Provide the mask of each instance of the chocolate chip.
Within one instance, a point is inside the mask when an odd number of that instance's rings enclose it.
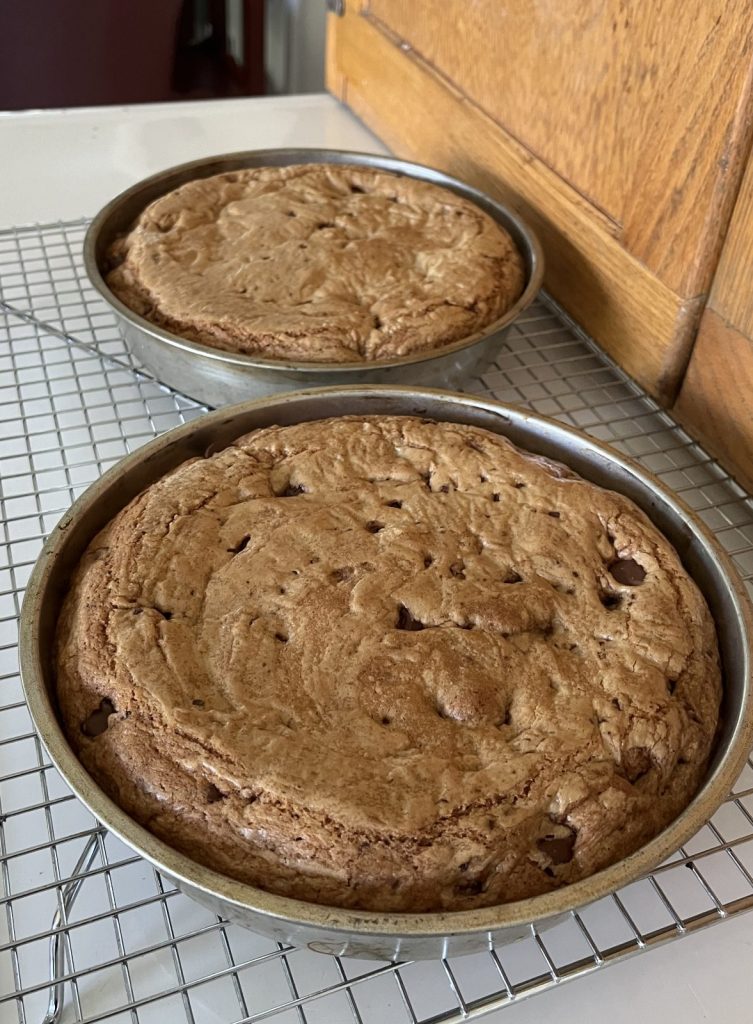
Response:
[[[608,592],[603,592],[600,596],[601,603],[608,610],[613,610],[620,606],[622,598],[620,594]]]
[[[512,485],[517,489],[521,489],[526,487],[526,483],[521,481],[517,481]]]
[[[214,803],[224,799],[225,794],[223,794],[212,782],[208,786],[206,798],[208,803]]]
[[[648,773],[653,764],[649,751],[643,747],[632,747],[622,753],[621,764],[622,770],[626,778],[632,783],[637,781]]]
[[[199,708],[203,708],[205,705],[205,701],[202,699],[193,699],[192,702],[193,705]]]
[[[609,566],[609,571],[615,580],[624,585],[631,586],[638,586],[646,579],[646,572],[644,568],[632,558],[627,559],[618,559]]]
[[[104,698],[97,709],[92,712],[82,724],[81,729],[86,736],[93,738],[102,734],[107,730],[109,722],[109,716],[115,713],[116,709],[112,703],[108,698]]]
[[[306,488],[301,484],[293,484],[289,483],[282,492],[279,492],[278,496],[283,497],[290,497],[299,495],[303,493],[307,493]]]
[[[250,540],[250,534],[245,534],[241,539],[236,545],[226,550],[233,554],[237,554],[244,550],[248,544]]]
[[[288,636],[280,632],[275,633],[275,638],[278,642],[283,643],[288,643]]]
[[[384,524],[377,521],[370,521],[366,523],[366,528],[370,533],[375,534],[379,532],[384,528]]]
[[[402,508],[402,502],[398,500],[393,500],[386,503],[386,506],[399,509]]]
[[[388,726],[390,725],[392,720],[389,716],[385,715],[381,717],[380,721],[383,726]]]
[[[549,834],[537,840],[537,848],[549,859],[552,864],[558,865],[567,863],[572,860],[576,837],[575,830],[569,830],[569,834],[564,836]]]
[[[396,624],[396,629],[407,631],[422,631],[425,627],[421,621],[414,617],[410,610],[405,605],[401,604],[398,607],[398,614]]]
[[[496,503],[500,502],[500,494],[498,493],[493,493],[492,497],[492,501]]]
[[[559,519],[561,517],[561,513],[558,511],[548,511],[547,514],[550,517]]]
[[[480,894],[485,890],[486,884],[484,880],[479,878],[475,878],[468,881],[460,883],[455,886],[455,890],[458,895],[464,895],[471,896]]]
[[[424,568],[429,568],[433,564],[434,560],[431,555],[424,555]]]
[[[454,578],[465,579],[465,571],[464,573],[465,566],[463,561],[459,560],[451,564],[449,568],[450,573]]]

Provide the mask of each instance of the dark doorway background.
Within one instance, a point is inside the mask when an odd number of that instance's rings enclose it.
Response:
[[[243,30],[232,54],[227,35],[224,0],[0,0],[0,109],[6,110],[165,101],[264,94],[265,88],[264,55],[264,0],[242,0]]]

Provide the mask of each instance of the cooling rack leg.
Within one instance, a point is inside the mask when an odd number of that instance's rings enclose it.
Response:
[[[41,1024],[58,1024],[63,1010],[65,981],[59,980],[65,973],[65,949],[61,929],[66,923],[68,913],[74,902],[84,880],[83,876],[91,866],[98,849],[98,839],[101,829],[91,835],[81,856],[75,866],[72,880],[61,891],[62,907],[56,913],[53,918],[49,948],[50,994],[47,1012]]]

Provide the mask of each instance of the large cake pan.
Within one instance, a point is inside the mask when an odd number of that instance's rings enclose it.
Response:
[[[157,174],[121,193],[96,216],[89,228],[84,243],[84,264],[91,283],[115,314],[127,345],[137,361],[162,382],[212,407],[307,387],[359,384],[380,384],[461,387],[467,379],[482,372],[492,362],[512,322],[534,299],[543,281],[543,255],[535,235],[518,214],[479,191],[432,168],[377,155],[322,149],[276,149],[232,154],[189,162]],[[125,306],[110,290],[104,278],[107,252],[114,239],[128,231],[144,208],[154,200],[188,181],[242,168],[295,165],[304,163],[356,164],[421,179],[448,188],[482,208],[509,232],[523,256],[526,278],[525,289],[515,304],[502,316],[481,331],[438,349],[379,362],[321,363],[271,359],[225,351],[185,339],[148,321]]]
[[[330,953],[385,959],[429,958],[470,953],[521,937],[533,922],[540,927],[631,882],[660,864],[701,827],[727,796],[753,743],[753,700],[750,675],[753,622],[747,597],[724,552],[690,510],[640,467],[582,433],[526,411],[471,396],[433,390],[354,387],[305,391],[216,411],[161,436],[119,463],[88,489],[54,529],[31,575],[22,611],[20,648],[23,683],[31,715],[55,765],[70,787],[99,820],[188,895],[235,922],[279,940]],[[639,505],[674,544],[685,565],[706,596],[717,625],[724,679],[723,713],[717,743],[703,786],[687,809],[658,836],[631,855],[583,881],[526,900],[472,911],[414,914],[378,913],[325,907],[272,894],[218,874],[170,848],[129,817],[94,783],[70,748],[61,727],[56,706],[52,648],[56,621],[72,572],[92,537],[137,494],[183,461],[220,449],[245,432],[275,424],[291,424],[344,414],[407,414],[475,425],[499,433],[527,450],[565,462],[587,479],[625,494]]]

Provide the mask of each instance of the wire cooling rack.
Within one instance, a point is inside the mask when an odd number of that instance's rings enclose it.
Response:
[[[203,408],[138,371],[125,350],[112,317],[85,282],[80,257],[85,221],[0,232],[0,493],[3,532],[0,536],[0,1019],[32,1023],[62,1015],[63,1021],[111,1021],[120,1024],[227,1024],[272,1019],[279,1024],[433,1024],[466,1021],[604,965],[753,908],[753,766],[749,761],[728,801],[688,844],[652,875],[569,917],[554,928],[473,957],[401,966],[330,957],[266,940],[216,917],[173,889],[144,861],[99,826],[61,781],[34,731],[23,698],[17,665],[17,619],[24,587],[44,537],[73,500],[113,462],[161,432],[202,414]],[[751,591],[753,576],[753,509],[743,491],[674,422],[544,298],[516,322],[494,368],[468,389],[530,408],[586,430],[641,462],[696,510],[725,546]],[[50,989],[51,971],[59,985]]]

